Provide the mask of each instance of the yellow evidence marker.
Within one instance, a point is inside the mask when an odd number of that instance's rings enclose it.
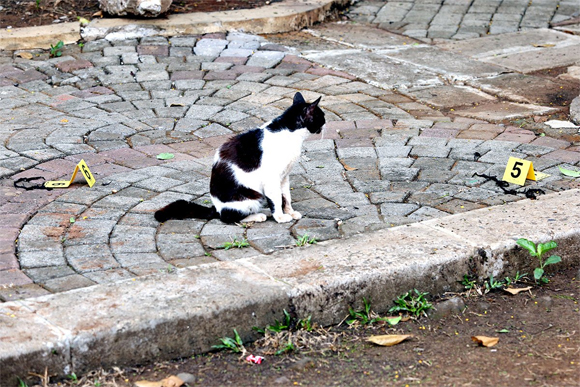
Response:
[[[85,161],[81,160],[76,166],[71,178],[69,181],[48,181],[45,183],[45,187],[50,188],[65,188],[69,187],[72,182],[74,181],[79,170],[80,170],[83,176],[87,182],[90,188],[92,187],[96,181],[89,169]]]
[[[526,179],[537,181],[549,176],[548,174],[543,173],[534,171],[533,165],[531,161],[517,158],[513,157],[510,157],[507,164],[502,180],[505,181],[522,186],[525,184]]]

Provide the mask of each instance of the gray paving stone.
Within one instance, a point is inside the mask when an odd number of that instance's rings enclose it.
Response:
[[[54,293],[62,292],[74,289],[81,288],[94,285],[96,283],[89,279],[79,274],[73,274],[68,276],[51,279],[43,283],[43,287],[50,291]]]
[[[420,170],[417,168],[408,168],[386,167],[381,167],[380,172],[384,179],[391,181],[411,181],[416,178]]]
[[[119,281],[128,279],[134,277],[134,275],[128,271],[124,269],[117,268],[115,269],[103,270],[91,272],[83,273],[83,276],[94,282],[98,284],[113,283]]]
[[[246,65],[250,66],[254,66],[266,68],[271,68],[275,66],[280,63],[280,61],[284,58],[285,54],[281,52],[273,51],[258,51],[251,56],[246,64]]]
[[[307,234],[310,238],[314,238],[318,241],[321,241],[338,238],[340,235],[335,220],[330,220],[303,218],[297,222],[293,229],[293,235],[298,238]]]
[[[449,215],[448,213],[439,210],[428,206],[425,206],[418,209],[409,215],[408,214],[408,218],[418,222],[436,218],[441,218]]]
[[[412,165],[415,168],[425,169],[442,170],[450,170],[455,162],[453,159],[443,159],[435,157],[418,157]]]
[[[63,252],[62,247],[58,248],[55,244],[53,247],[45,250],[40,250],[20,251],[18,255],[19,263],[22,268],[34,268],[65,265],[66,263]],[[22,247],[22,244],[18,245]]]
[[[199,239],[199,235],[197,239],[195,234],[176,234],[171,233],[167,234],[157,234],[157,247],[158,245],[160,255],[165,259],[171,259],[186,258],[196,256],[204,256],[205,251]]]
[[[380,209],[382,216],[404,216],[409,214],[419,208],[418,204],[404,203],[396,203],[386,202],[381,204]]]
[[[114,254],[133,253],[151,253],[156,251],[155,234],[155,228],[131,226],[123,226],[117,225],[111,235],[110,245]]]
[[[398,145],[393,145],[386,147],[381,147],[377,146],[376,149],[377,154],[380,159],[385,158],[404,158],[408,156],[412,149],[412,146]]]

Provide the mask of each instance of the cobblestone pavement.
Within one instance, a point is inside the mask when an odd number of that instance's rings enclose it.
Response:
[[[386,1],[360,1],[352,7],[348,15],[351,20],[361,22],[378,24],[380,28],[401,33],[408,36],[420,39],[468,39],[492,34],[501,34],[536,28],[548,28],[551,23],[558,23],[580,15],[580,7],[577,0],[419,0],[390,0]]]
[[[552,175],[527,187],[540,187],[549,192],[580,187],[576,181],[559,174],[558,167],[580,166],[580,149],[569,141],[537,136],[530,130],[463,117],[453,118],[403,95],[371,85],[351,75],[319,66],[257,36],[234,33],[167,38],[151,37],[111,42],[100,40],[66,47],[61,57],[51,59],[46,52],[33,51],[33,60],[23,59],[18,52],[2,52],[0,59],[0,217],[0,299],[4,301],[62,291],[181,267],[250,256],[295,246],[298,237],[306,234],[320,241],[346,237],[355,233],[427,219],[522,199],[524,195],[506,195],[493,183],[472,175],[476,172],[501,176],[509,155],[533,160],[535,169]],[[185,198],[207,205],[209,174],[214,150],[229,136],[269,120],[289,106],[296,90],[309,101],[321,95],[328,124],[323,136],[313,136],[305,145],[305,151],[291,178],[294,207],[306,217],[290,224],[277,224],[273,220],[244,227],[196,220],[170,221],[160,225],[153,219],[153,211],[173,200]],[[79,160],[85,160],[98,181],[91,189],[79,177],[69,189],[27,191],[13,187],[16,178],[40,176],[47,180],[68,179]],[[223,249],[225,242],[247,238],[250,247]],[[174,153],[174,159],[158,160],[159,153]]]

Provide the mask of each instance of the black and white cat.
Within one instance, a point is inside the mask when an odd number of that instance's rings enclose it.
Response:
[[[283,114],[259,128],[253,129],[231,138],[218,149],[214,158],[210,183],[210,193],[213,206],[209,208],[183,200],[178,200],[157,211],[154,216],[160,223],[170,219],[179,219],[192,218],[207,219],[220,218],[224,223],[245,222],[262,222],[266,220],[266,214],[259,212],[265,203],[270,209],[275,220],[280,223],[288,222],[301,218],[301,214],[292,208],[289,181],[289,176],[294,164],[301,154],[302,142],[311,134],[320,133],[325,123],[324,112],[318,107],[321,97],[312,103],[307,103],[300,93],[296,93],[292,105]]]

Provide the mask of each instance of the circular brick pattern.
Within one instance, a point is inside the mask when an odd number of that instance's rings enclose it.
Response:
[[[536,137],[530,131],[464,118],[451,118],[399,94],[372,86],[347,74],[317,66],[255,36],[236,33],[165,39],[158,37],[113,42],[91,41],[82,48],[67,47],[63,56],[52,60],[40,53],[33,61],[1,56],[0,79],[3,111],[0,133],[5,144],[0,149],[2,240],[0,284],[17,286],[0,290],[0,299],[5,300],[60,291],[142,275],[221,260],[233,260],[295,247],[297,238],[306,234],[322,241],[522,199],[524,195],[506,195],[493,183],[472,175],[476,172],[500,176],[509,155],[533,160],[535,169],[552,175],[530,186],[550,192],[579,187],[578,183],[559,174],[558,166],[571,167],[579,164],[580,156],[564,141]],[[227,137],[270,120],[289,106],[296,90],[310,100],[321,96],[328,123],[323,136],[313,136],[305,143],[304,152],[290,179],[294,206],[305,218],[289,224],[277,224],[273,220],[244,227],[214,221],[184,220],[157,224],[152,212],[175,199],[188,199],[207,205],[209,180],[213,152]],[[11,187],[14,178],[41,176],[48,180],[68,179],[79,160],[85,159],[98,181],[91,189],[80,182],[65,190],[22,190]],[[225,242],[247,239],[249,247],[223,249]],[[174,160],[158,160],[155,155],[166,152],[175,154]]]

